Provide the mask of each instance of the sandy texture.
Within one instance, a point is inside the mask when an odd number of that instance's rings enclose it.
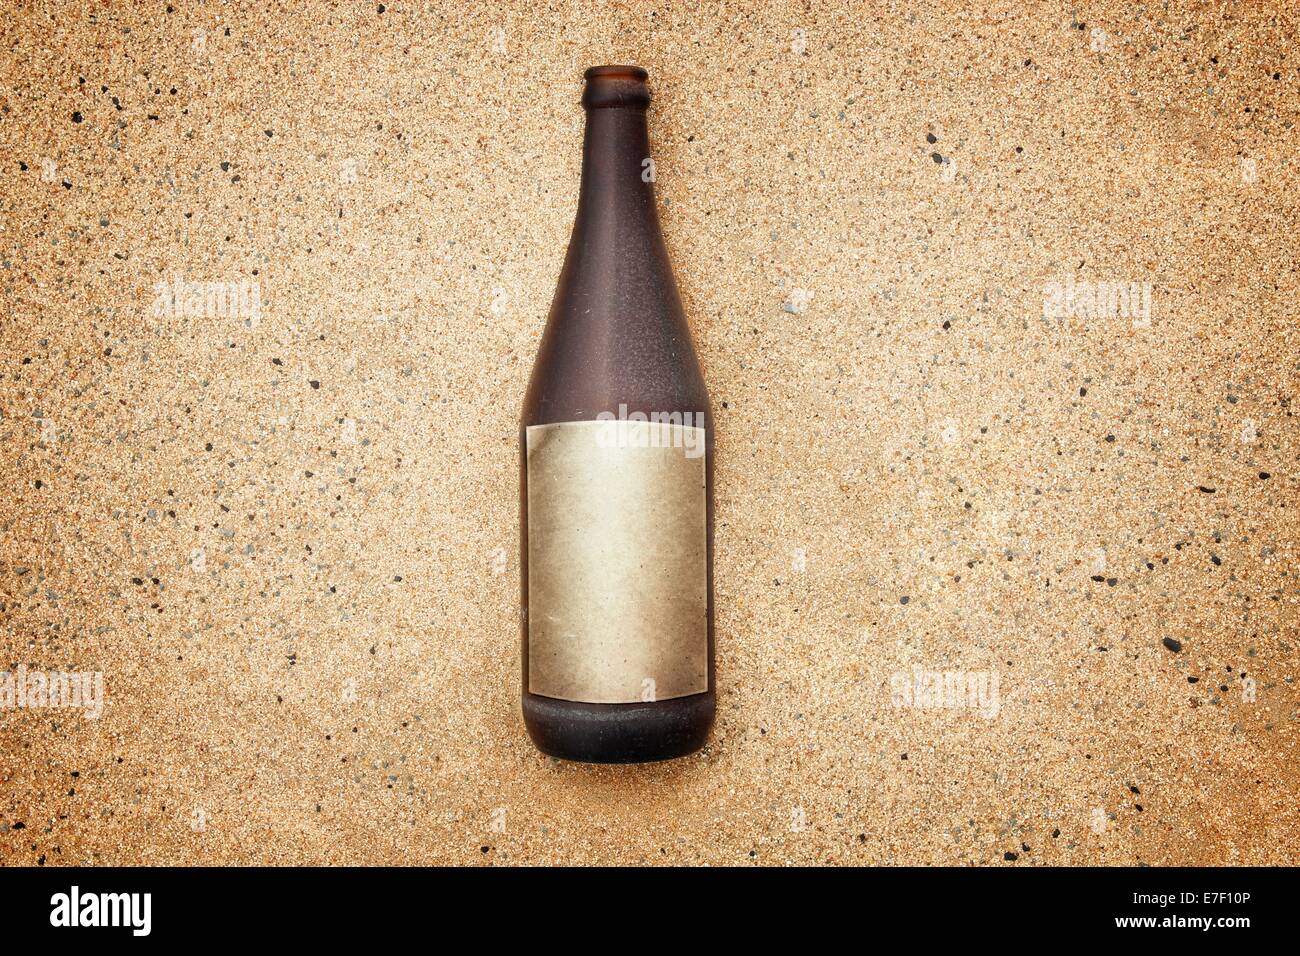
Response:
[[[104,713],[29,708],[0,711],[0,860],[7,864],[170,862],[743,863],[1296,863],[1297,801],[1297,156],[1297,12],[1291,3],[825,5],[513,4],[217,4],[6,4],[0,26],[0,668],[104,673]],[[517,413],[574,214],[582,125],[580,71],[602,61],[649,68],[662,218],[717,413],[717,622],[720,721],[706,751],[670,765],[611,769],[559,764],[533,750],[518,719]],[[957,674],[958,688],[998,691],[995,707],[920,707],[912,668]]]

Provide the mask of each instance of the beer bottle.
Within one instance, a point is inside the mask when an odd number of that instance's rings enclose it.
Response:
[[[647,127],[647,72],[633,66],[599,66],[586,70],[582,102],[586,112],[581,185],[572,235],[524,401],[521,424],[522,710],[527,731],[540,751],[556,757],[589,762],[621,763],[660,760],[690,754],[704,744],[715,713],[712,586],[712,526],[713,430],[709,402],[658,221]]]

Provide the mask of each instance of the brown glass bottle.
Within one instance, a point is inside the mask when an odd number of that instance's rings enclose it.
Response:
[[[574,228],[524,402],[521,426],[521,529],[523,613],[523,717],[536,747],[554,757],[593,762],[623,763],[667,759],[697,751],[707,737],[715,712],[712,564],[713,431],[709,401],[670,265],[656,210],[647,128],[648,91],[645,71],[628,65],[589,68],[582,102],[587,114],[581,186]]]

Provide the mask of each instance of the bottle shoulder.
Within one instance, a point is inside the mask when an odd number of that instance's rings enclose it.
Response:
[[[682,313],[616,314],[607,306],[595,306],[581,314],[553,308],[540,344],[524,402],[525,424],[593,419],[604,413],[617,414],[621,406],[644,412],[710,412],[708,392],[686,321]]]

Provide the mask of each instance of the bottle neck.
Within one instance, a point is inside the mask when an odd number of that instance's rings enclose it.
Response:
[[[582,175],[577,216],[577,229],[614,228],[620,231],[650,229],[655,236],[659,230],[653,194],[654,167],[650,155],[646,110],[635,106],[609,106],[588,109],[584,141]]]

